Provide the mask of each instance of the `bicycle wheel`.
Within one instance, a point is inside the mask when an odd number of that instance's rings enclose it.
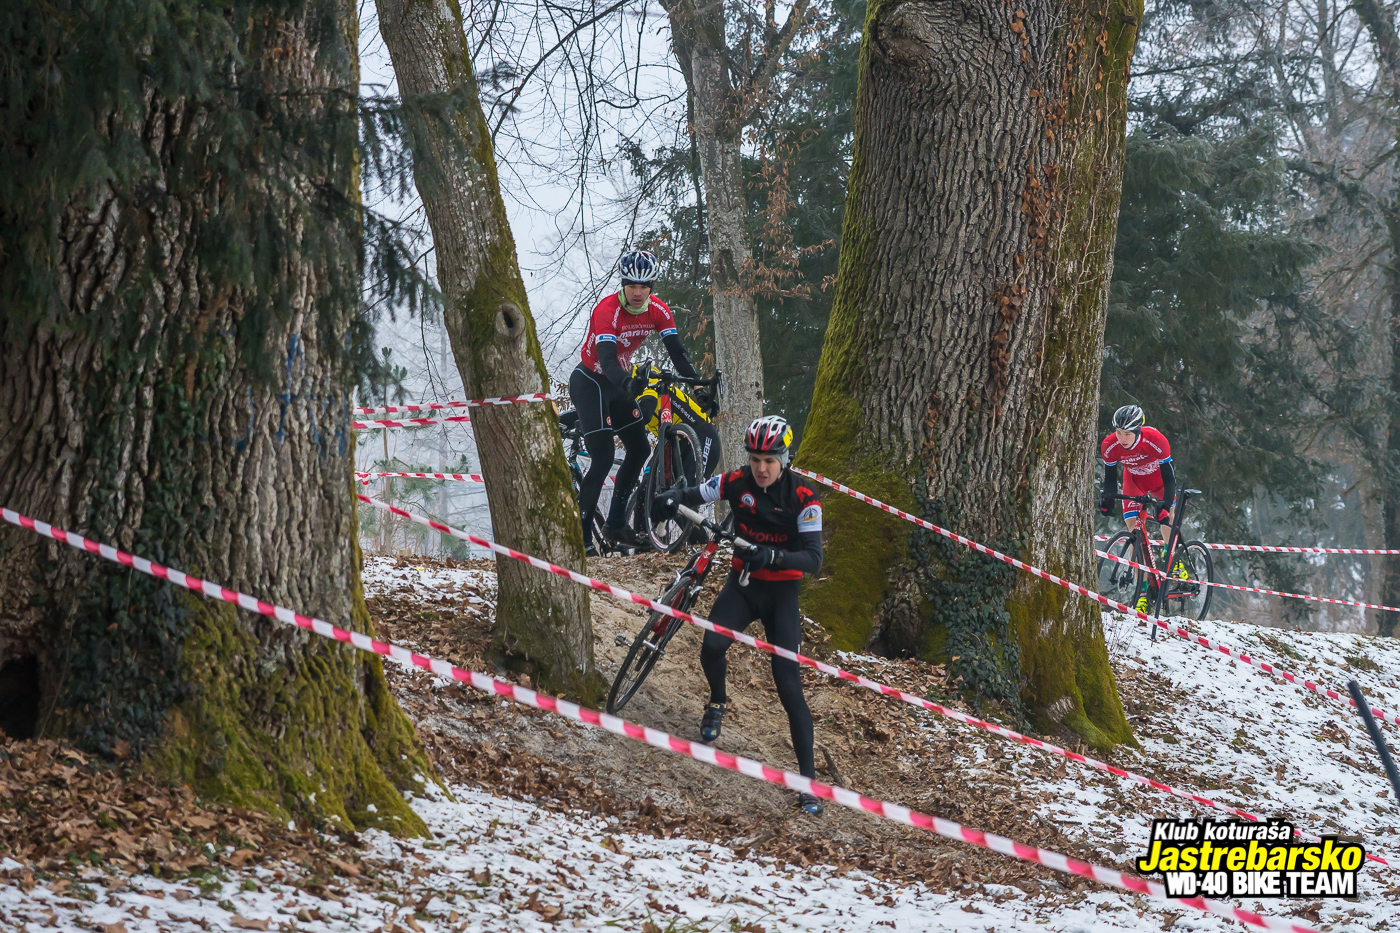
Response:
[[[672,554],[684,546],[694,524],[688,520],[678,518],[657,522],[652,519],[649,505],[654,498],[671,489],[699,484],[694,474],[698,470],[699,440],[693,429],[683,423],[668,426],[654,453],[653,469],[648,473],[647,494],[642,509],[646,532],[656,550]]]
[[[665,652],[665,646],[683,623],[678,619],[653,610],[649,613],[646,623],[635,637],[612,686],[606,705],[607,712],[616,716],[636,693],[656,663]],[[682,611],[687,611],[693,601],[690,592],[692,581],[688,575],[682,575],[657,598],[658,602]]]
[[[1098,563],[1098,593],[1130,607],[1135,604],[1143,577],[1143,572],[1114,558],[1142,561],[1135,553],[1136,535],[1131,532],[1123,531],[1114,536],[1100,549],[1110,557],[1100,557]]]
[[[1187,579],[1175,577],[1169,580],[1166,602],[1170,614],[1184,616],[1196,621],[1203,619],[1208,611],[1213,589],[1199,581],[1215,582],[1213,571],[1213,562],[1208,549],[1199,541],[1190,541],[1183,546],[1180,559],[1187,571]]]

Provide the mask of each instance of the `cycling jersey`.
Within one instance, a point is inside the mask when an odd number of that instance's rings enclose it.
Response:
[[[656,333],[662,338],[677,334],[674,317],[669,307],[654,295],[650,296],[646,310],[635,314],[625,308],[620,294],[614,294],[606,297],[598,303],[590,314],[589,325],[582,349],[581,364],[596,373],[602,373],[603,369],[598,356],[598,344],[603,341],[615,344],[618,362],[623,371],[630,368],[632,355],[652,333]]]
[[[760,569],[750,575],[755,580],[795,580],[820,568],[821,560],[822,507],[813,486],[790,470],[785,470],[777,481],[765,489],[756,483],[749,466],[741,469],[717,475],[698,487],[698,500],[707,503],[726,500],[734,514],[736,534],[753,544],[765,545],[783,553],[780,566]],[[744,563],[736,556],[733,560],[734,569],[741,569]]]
[[[1118,443],[1116,434],[1109,434],[1101,444],[1102,462],[1107,466],[1121,463],[1126,473],[1138,488],[1162,485],[1160,465],[1171,461],[1170,447],[1166,438],[1155,428],[1143,426],[1135,444],[1130,448],[1124,448]]]

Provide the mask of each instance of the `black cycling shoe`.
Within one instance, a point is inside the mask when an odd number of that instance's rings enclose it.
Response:
[[[628,526],[613,527],[605,525],[602,529],[602,534],[610,545],[617,547],[640,549],[648,546],[649,542],[645,539],[641,538]]]
[[[819,798],[809,793],[799,793],[797,799],[797,807],[804,812],[813,816],[821,816],[824,812],[824,806]]]
[[[597,557],[601,555],[597,547],[594,543],[590,542],[585,546],[585,557]]]
[[[720,736],[721,732],[722,717],[726,709],[726,704],[710,702],[706,707],[702,720],[700,732],[702,741],[706,743],[712,743]]]

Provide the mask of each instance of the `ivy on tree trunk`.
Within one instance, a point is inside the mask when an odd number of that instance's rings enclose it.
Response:
[[[411,123],[416,183],[431,226],[445,305],[445,322],[463,383],[469,397],[506,396],[548,391],[548,379],[519,268],[499,184],[491,138],[481,106],[459,7],[430,0],[378,0],[380,28],[406,101],[451,98],[453,105],[443,113],[423,109]],[[474,409],[472,418],[496,541],[558,564],[583,569],[582,529],[556,417],[548,405],[522,404]],[[589,590],[514,560],[498,561],[499,587],[492,646],[498,664],[533,674],[543,687],[593,701],[601,696],[602,682],[594,667]]]
[[[856,138],[834,305],[800,457],[805,465],[1069,579],[1091,579],[1092,466],[1098,441],[1094,430],[1106,308],[1124,153],[1126,82],[1143,6],[1134,0],[1013,4],[987,0],[946,4],[876,0],[867,8],[856,111]],[[1109,669],[1097,605],[846,497],[826,497],[829,536],[825,574],[805,592],[805,609],[844,647],[941,658],[972,697],[1027,714],[1045,731],[1064,730],[1098,748],[1132,740]]]
[[[242,113],[227,86],[165,97],[150,83],[117,114],[93,110],[91,97],[75,105],[90,123],[57,124],[36,108],[25,145],[46,145],[55,131],[85,133],[89,145],[73,159],[127,158],[122,170],[79,184],[49,220],[56,235],[0,256],[0,272],[16,290],[50,299],[0,322],[0,502],[24,513],[354,630],[369,632],[355,539],[349,393],[356,372],[348,348],[357,321],[361,239],[355,156],[357,66],[353,56],[357,27],[353,7],[310,3],[220,12],[237,53],[224,60],[207,46],[193,50],[220,64],[219,76],[264,102]],[[411,725],[389,693],[379,659],[6,526],[0,538],[0,719],[14,735],[64,736],[113,758],[134,757],[201,794],[324,826],[426,832],[402,796],[433,774]],[[245,263],[248,231],[278,244],[262,264]],[[168,61],[179,36],[161,33],[141,54]],[[288,171],[283,155],[315,149],[309,175]],[[113,61],[129,51],[119,36],[78,32],[61,37],[114,43]],[[51,192],[32,190],[33,202],[10,201],[0,215],[32,208]],[[72,48],[54,47],[54,73],[73,64]],[[259,153],[230,176],[250,139]],[[293,125],[317,131],[314,141],[282,132]],[[248,135],[223,135],[231,112]],[[53,108],[71,102],[49,92],[42,101]],[[0,143],[12,155],[20,140],[8,135]],[[81,68],[109,65],[79,55]]]

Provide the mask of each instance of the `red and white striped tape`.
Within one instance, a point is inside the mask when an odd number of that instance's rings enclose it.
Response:
[[[1319,933],[1312,928],[1290,920],[1257,914],[1224,902],[1203,898],[1169,898],[1160,883],[1092,864],[863,795],[839,786],[830,785],[642,726],[476,672],[375,639],[202,580],[27,517],[5,507],[0,514],[8,522],[167,581],[369,652],[393,659],[494,694],[702,762],[822,798],[855,810],[866,812],[959,841],[1175,905],[1181,905],[1264,929],[1300,933]],[[487,541],[494,550],[533,564],[545,562]]]
[[[1298,594],[1240,585],[1234,585],[1196,579],[1192,579],[1190,582],[1211,587],[1256,593],[1268,595],[1390,611],[1400,612],[1399,608],[1351,600],[1316,596],[1307,594]],[[1128,565],[1158,577],[1167,576],[1160,569],[1146,566],[1133,560],[1096,549],[1095,552],[1099,557]]]
[[[551,401],[554,397],[546,393],[531,394],[505,397],[497,397],[469,400],[454,400],[438,403],[426,403],[398,406],[358,407],[353,410],[358,414],[389,414],[447,410],[465,408],[509,405],[540,401]]]
[[[790,660],[836,678],[998,736],[1012,740],[1106,773],[1255,822],[1261,822],[1262,818],[1249,812],[1171,786],[969,715],[781,647],[634,593],[626,589],[515,551],[458,529],[378,500],[360,496],[360,501],[449,535],[521,561],[591,588],[637,604],[711,632],[733,639],[758,650]],[[1368,858],[1388,867],[1393,863],[1385,857],[1368,853]],[[1307,841],[1320,841],[1318,837],[1295,830],[1296,834]]]
[[[365,485],[370,478],[400,477],[411,478],[421,478],[447,480],[475,484],[484,484],[484,477],[480,474],[401,472],[376,471],[355,471],[355,476],[361,478]]]
[[[1163,630],[1316,693],[1355,708],[1356,704],[1349,696],[1300,678],[1289,672],[1253,658],[1239,650],[1215,643],[1204,637],[1137,610],[971,540],[816,473],[792,467],[798,473],[929,530],[1037,576],[1093,599],[1104,605],[1144,620]],[[1372,707],[1373,715],[1400,726],[1400,717]]]
[[[368,485],[371,478],[401,477],[408,478],[423,478],[447,480],[475,484],[484,484],[483,474],[435,473],[375,471],[355,471],[354,475],[361,480],[361,485]],[[614,478],[610,475],[604,479],[604,487],[614,486]]]
[[[1400,549],[1331,548],[1323,547],[1302,547],[1280,546],[1246,545],[1217,543],[1203,543],[1206,548],[1214,550],[1277,553],[1372,555],[1400,555]],[[1093,540],[1100,541],[1111,540],[1109,535],[1095,535]],[[1160,545],[1162,542],[1152,542]]]
[[[463,415],[438,418],[416,418],[399,420],[385,419],[374,419],[368,422],[355,420],[351,422],[352,429],[363,430],[382,428],[408,428],[450,423],[467,423],[471,421],[471,417]]]

